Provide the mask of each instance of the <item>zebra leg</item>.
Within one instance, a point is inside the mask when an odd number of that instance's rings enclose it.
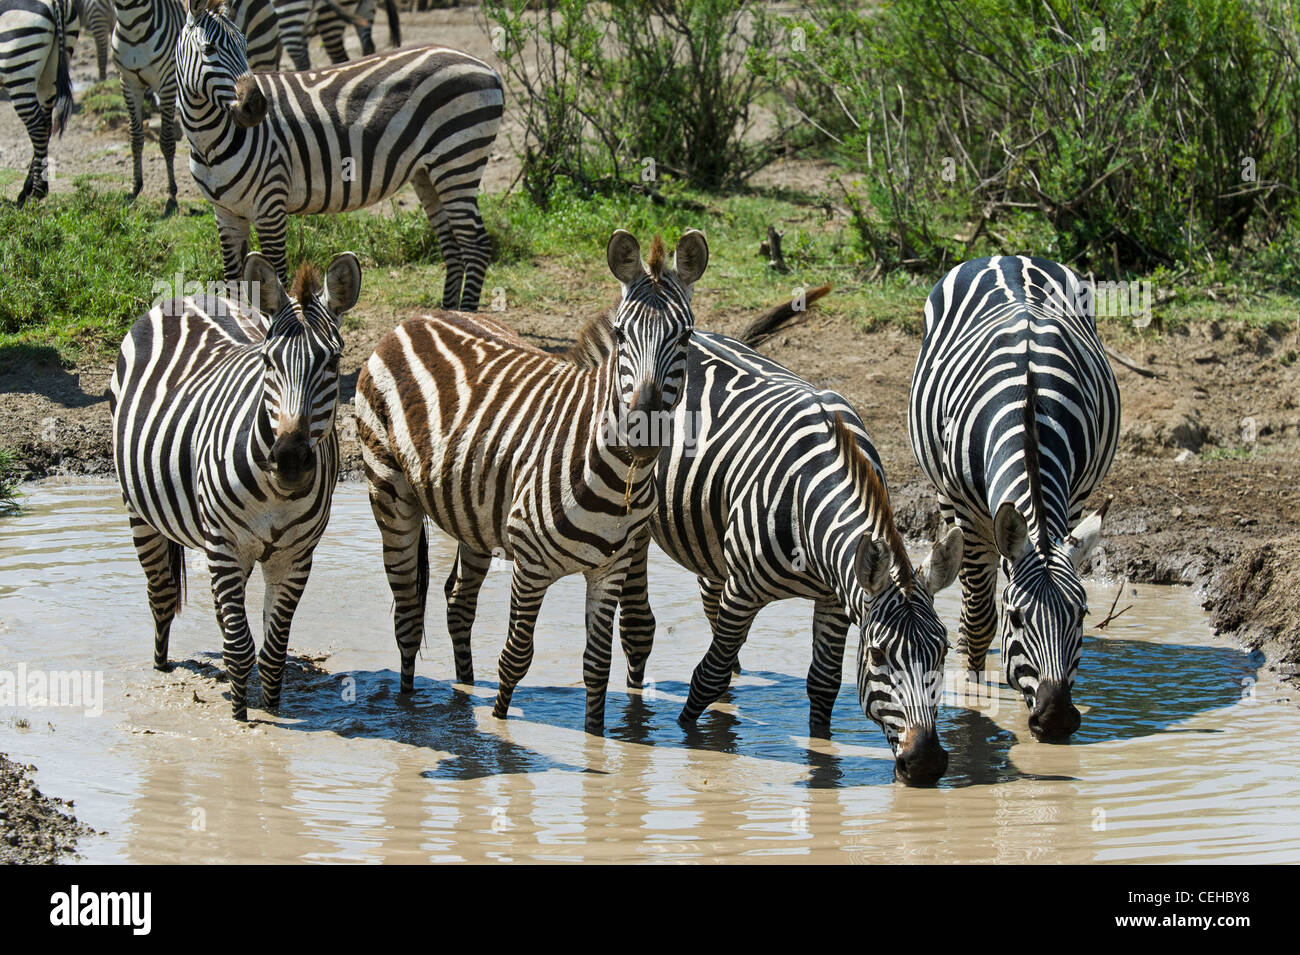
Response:
[[[439,248],[446,268],[442,308],[455,311],[460,305],[464,274],[464,266],[460,249],[443,206],[427,170],[417,170],[412,177],[412,185],[420,201],[438,241]]]
[[[994,636],[997,624],[995,596],[998,568],[996,549],[983,541],[971,530],[963,529],[965,536],[963,559],[959,574],[962,588],[962,603],[960,616],[958,650],[966,656],[968,669],[978,675],[984,666],[985,658]]]
[[[282,204],[278,204],[269,208],[259,210],[255,219],[260,251],[272,264],[282,284],[288,287],[287,264],[286,254],[287,214]]]
[[[480,590],[491,564],[492,555],[479,553],[462,544],[458,548],[454,565],[445,585],[447,625],[451,640],[458,684],[474,684],[474,675],[471,642],[471,635]]]
[[[331,63],[335,65],[346,63],[348,59],[345,47],[345,27],[341,20],[333,20],[320,33],[321,42]]]
[[[532,575],[520,562],[516,561],[512,579],[509,633],[498,664],[499,689],[492,716],[505,720],[514,690],[530,668],[534,652],[533,636],[538,613],[551,579]]]
[[[176,148],[177,122],[175,106],[177,89],[175,75],[163,85],[158,95],[160,118],[160,147],[167,168],[168,186],[168,199],[163,212],[165,218],[177,213],[177,185],[174,169],[174,160]]]
[[[626,574],[625,563],[621,561],[612,569],[587,575],[585,624],[586,628],[586,645],[583,660],[583,671],[587,697],[585,727],[586,732],[593,735],[603,735],[605,706],[612,655],[613,622]]]
[[[830,738],[830,722],[834,704],[842,682],[842,670],[846,639],[851,623],[836,598],[826,598],[816,601],[813,622],[813,655],[807,678],[806,688],[810,702],[809,735],[815,738]]]
[[[400,470],[377,465],[382,471],[377,470],[367,461],[369,493],[372,510],[382,536],[384,568],[394,597],[394,630],[401,662],[400,692],[412,693],[416,657],[423,638],[428,579],[427,542],[424,527],[424,513],[414,492]]]
[[[28,199],[40,199],[48,193],[48,147],[51,129],[52,101],[48,107],[42,105],[39,101],[34,82],[21,78],[5,84],[6,91],[26,129],[34,151],[28,173],[16,202],[20,209]]]
[[[233,551],[224,550],[218,542],[209,544],[207,551],[214,604],[223,633],[223,662],[231,687],[232,714],[236,720],[247,721],[247,682],[255,662],[255,648],[248,624],[245,603],[246,585],[253,563]]]
[[[249,252],[251,224],[249,219],[235,214],[218,206],[214,206],[223,260],[223,279],[228,282],[238,282],[242,277],[243,264]]]
[[[262,704],[264,709],[277,709],[280,702],[292,619],[309,577],[312,559],[310,554],[283,568],[269,568],[264,563],[263,572],[266,585],[264,600],[264,643],[258,655],[258,669],[262,687]]]
[[[642,689],[646,665],[653,646],[656,623],[648,598],[648,537],[642,543],[634,544],[623,586],[618,613],[619,636],[627,664],[627,685],[629,689]]]
[[[121,76],[121,85],[129,117],[130,130],[129,137],[132,152],[133,174],[133,188],[129,197],[132,201],[142,192],[143,184],[144,103],[145,90],[135,78],[124,72]]]
[[[695,723],[701,713],[726,690],[740,649],[746,639],[754,618],[764,604],[739,594],[730,580],[723,587],[717,611],[711,646],[693,673],[687,702],[678,718],[678,723],[688,728]]]
[[[471,196],[467,203],[457,204],[447,213],[464,265],[464,282],[458,306],[461,311],[473,312],[478,309],[487,265],[490,257],[490,241],[482,222],[475,198]]]
[[[182,546],[171,541],[133,512],[129,516],[133,542],[139,560],[146,575],[149,601],[155,624],[154,669],[168,673],[173,668],[168,660],[169,639],[172,622],[179,611],[184,577],[184,555]]]
[[[723,582],[710,580],[701,577],[697,579],[701,595],[701,599],[706,616],[712,630],[716,630],[718,610],[723,592]],[[738,655],[732,667],[732,676],[740,676],[742,669]]]

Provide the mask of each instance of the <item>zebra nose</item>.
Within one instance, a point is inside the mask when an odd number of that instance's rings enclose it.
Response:
[[[905,735],[896,757],[895,776],[907,786],[929,786],[935,784],[947,770],[949,760],[948,753],[944,750],[934,729],[911,729]]]
[[[233,112],[236,123],[243,128],[249,128],[258,125],[264,120],[267,110],[267,100],[256,84],[252,74],[248,73],[240,77],[236,84],[236,100]]]
[[[300,435],[283,435],[274,441],[270,454],[271,462],[277,474],[290,485],[301,483],[313,473],[315,466],[315,457],[308,441]]]
[[[663,409],[662,392],[657,382],[647,380],[636,388],[629,406],[628,425],[628,445],[634,457],[640,460],[648,460],[657,456],[663,443],[662,437],[659,433],[662,423],[657,416]]]
[[[1039,684],[1035,692],[1034,705],[1028,720],[1030,730],[1040,742],[1059,742],[1067,739],[1080,727],[1081,715],[1072,702],[1069,682],[1046,680]]]

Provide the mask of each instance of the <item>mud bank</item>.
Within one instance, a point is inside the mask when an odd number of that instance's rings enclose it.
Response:
[[[73,802],[43,795],[32,778],[37,766],[18,764],[0,753],[0,864],[51,864],[74,856],[78,837],[95,834],[95,830],[78,821],[72,814]]]

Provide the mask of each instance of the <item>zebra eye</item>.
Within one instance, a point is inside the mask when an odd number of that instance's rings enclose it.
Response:
[[[878,646],[874,645],[869,648],[869,655],[871,663],[875,666],[880,667],[886,663],[887,658],[883,649]]]
[[[1021,613],[1018,609],[1011,609],[1008,614],[1008,618],[1013,628],[1018,630],[1023,628],[1023,619]]]
[[[338,370],[340,359],[340,355],[334,355],[326,362],[326,367],[329,371],[334,372]]]
[[[216,51],[215,43],[204,41],[201,46],[202,53],[206,56],[212,56]]]

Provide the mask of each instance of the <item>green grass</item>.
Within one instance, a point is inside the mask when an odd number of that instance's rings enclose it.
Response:
[[[94,118],[94,127],[97,132],[113,129],[126,128],[129,124],[129,115],[126,107],[121,85],[117,79],[99,81],[78,97],[77,111]],[[146,96],[145,105],[146,114],[151,104]]]
[[[868,282],[848,232],[838,220],[828,220],[820,197],[772,189],[716,197],[661,184],[660,202],[638,193],[581,196],[572,191],[558,193],[544,211],[519,194],[484,197],[480,205],[494,248],[482,295],[484,308],[503,295],[507,307],[574,313],[575,330],[591,309],[612,302],[618,291],[605,263],[605,247],[612,229],[629,228],[646,246],[657,232],[671,245],[686,228],[702,228],[709,237],[710,265],[699,286],[706,309],[761,309],[788,298],[794,289],[832,283],[836,290],[817,307],[868,330],[889,326],[919,333],[924,303],[935,276],[915,276],[899,271]],[[72,193],[55,195],[24,211],[0,203],[0,258],[6,279],[0,294],[0,367],[31,360],[70,362],[111,357],[129,327],[164,290],[170,295],[178,272],[184,282],[215,282],[220,278],[221,262],[214,220],[206,203],[185,203],[179,216],[161,220],[161,201],[129,203],[120,192],[83,178]],[[403,312],[440,307],[443,274],[435,239],[421,211],[391,203],[358,213],[290,219],[287,250],[291,269],[304,260],[323,266],[336,253],[349,248],[360,255],[364,270],[362,308]],[[1216,320],[1232,328],[1295,329],[1297,298],[1244,283],[1208,293],[1189,286],[1156,312],[1159,323],[1137,333],[1128,319],[1103,319],[1110,327],[1151,340],[1182,322]],[[776,274],[758,248],[769,224],[781,231],[788,274]],[[1177,286],[1154,276],[1156,290]]]
[[[19,479],[17,469],[17,456],[11,449],[0,448],[0,516],[12,514],[21,508],[20,500],[21,494],[18,490]]]

